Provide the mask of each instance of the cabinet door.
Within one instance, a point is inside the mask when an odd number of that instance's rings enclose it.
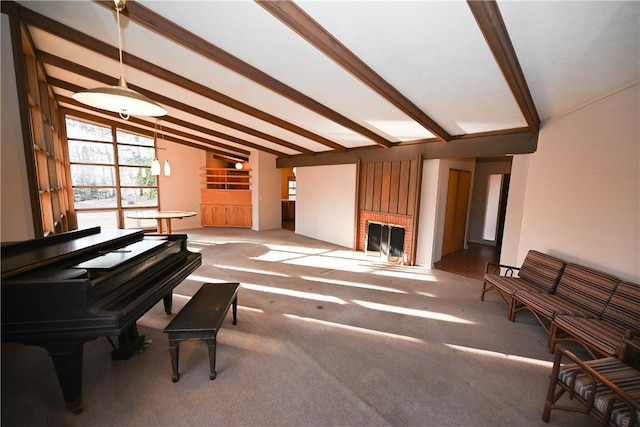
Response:
[[[211,205],[201,205],[201,225],[204,226],[209,226],[213,225],[213,206]]]
[[[247,227],[251,227],[252,225],[252,206],[242,206],[241,214],[242,220],[242,225],[240,226]]]
[[[226,226],[226,217],[225,206],[217,205],[201,205],[201,226]]]
[[[230,227],[251,227],[252,213],[251,206],[226,206],[226,225]]]
[[[215,226],[225,226],[227,225],[226,214],[226,207],[221,205],[213,205],[213,216],[213,223],[211,223]]]

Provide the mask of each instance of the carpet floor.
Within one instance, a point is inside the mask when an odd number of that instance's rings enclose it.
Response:
[[[2,344],[2,426],[508,426],[589,426],[597,424],[585,415],[553,411],[549,425],[540,420],[553,356],[546,351],[546,334],[532,317],[522,312],[513,323],[506,320],[506,308],[496,295],[488,295],[485,303],[479,300],[482,281],[437,270],[396,265],[355,251],[298,235],[288,230],[256,231],[241,229],[187,229],[189,248],[202,254],[202,266],[174,290],[174,312],[178,311],[204,282],[240,282],[238,324],[232,326],[230,313],[218,335],[216,380],[209,380],[207,345],[196,340],[180,344],[180,381],[173,384],[167,337],[161,332],[170,320],[159,303],[138,321],[138,331],[153,342],[128,361],[110,361],[110,343],[103,337],[84,345],[83,397],[84,411],[76,416],[65,409],[53,367],[45,349],[10,343]]]

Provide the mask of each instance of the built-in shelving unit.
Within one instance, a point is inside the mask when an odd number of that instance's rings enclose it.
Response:
[[[205,171],[201,176],[205,178],[205,180],[201,182],[209,189],[232,190],[250,190],[251,181],[250,170],[246,169],[216,168],[201,168]]]
[[[202,175],[204,188],[201,189],[201,226],[242,227],[250,228],[252,224],[252,202],[250,169],[214,168],[204,167]]]

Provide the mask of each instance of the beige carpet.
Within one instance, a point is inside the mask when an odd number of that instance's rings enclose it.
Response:
[[[43,349],[12,344],[2,345],[2,426],[13,426],[506,426],[588,426],[596,424],[587,416],[554,411],[549,425],[540,421],[552,358],[545,348],[546,334],[525,312],[513,323],[506,321],[506,309],[495,295],[480,303],[479,297],[481,282],[436,270],[393,265],[351,250],[300,236],[286,230],[260,232],[238,229],[188,230],[190,248],[203,254],[203,266],[174,290],[174,311],[178,310],[203,282],[240,281],[238,324],[233,327],[230,314],[218,336],[217,379],[209,381],[206,344],[194,340],[181,344],[180,381],[172,384],[167,337],[161,332],[169,320],[159,303],[138,322],[140,332],[153,340],[144,352],[127,361],[110,361],[110,345],[104,337],[85,345],[83,389],[84,413],[77,415],[66,412],[51,362]]]

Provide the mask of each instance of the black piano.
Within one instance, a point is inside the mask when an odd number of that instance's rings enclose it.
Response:
[[[183,234],[145,234],[139,230],[102,230],[98,227],[21,242],[1,244],[1,271],[2,341],[41,346],[48,350],[54,365],[67,408],[76,413],[82,412],[82,373],[83,343],[106,335],[114,348],[111,354],[113,359],[129,359],[144,343],[144,336],[138,335],[136,321],[162,299],[167,314],[171,314],[172,290],[201,265],[201,255],[187,250],[187,236]]]

